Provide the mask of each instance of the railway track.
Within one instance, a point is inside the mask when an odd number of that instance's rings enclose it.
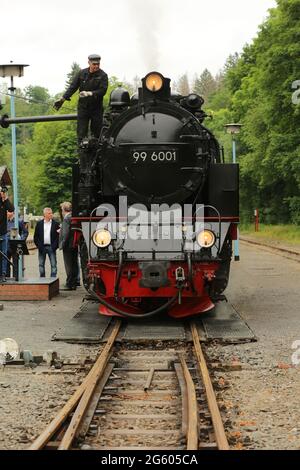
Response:
[[[118,344],[116,341],[122,322],[116,319],[109,337],[97,360],[79,387],[62,409],[30,447],[29,450],[53,449],[62,450],[82,449],[107,450],[184,450],[213,449],[228,450],[229,448],[220,413],[195,324],[190,322],[192,343],[181,343],[176,347],[160,343],[153,349],[148,346]]]
[[[292,259],[292,260],[300,262],[300,252],[295,250],[286,248],[272,244],[269,244],[259,240],[255,240],[242,236],[240,238],[241,242],[242,242],[249,245],[253,245],[262,249],[270,252],[275,253],[288,259]]]

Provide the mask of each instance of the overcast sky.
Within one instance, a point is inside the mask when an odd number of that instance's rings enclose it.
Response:
[[[86,1],[70,0],[14,0],[10,6],[6,4],[5,13],[2,0],[0,60],[2,64],[10,62],[31,64],[25,71],[25,77],[15,79],[15,85],[22,88],[29,84],[44,86],[53,94],[63,91],[67,73],[70,71],[72,62],[78,62],[82,68],[87,67],[87,56],[93,52],[102,55],[101,67],[111,76],[116,76],[121,80],[125,77],[129,81],[136,75],[141,77],[151,70],[157,70],[174,80],[187,71],[191,80],[195,73],[199,74],[207,67],[214,75],[220,70],[229,54],[241,51],[244,45],[255,37],[259,26],[267,16],[268,9],[276,5],[275,0],[93,0]],[[0,78],[0,84],[4,83],[6,79]]]

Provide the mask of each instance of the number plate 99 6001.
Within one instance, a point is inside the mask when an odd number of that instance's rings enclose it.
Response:
[[[176,163],[178,160],[178,153],[176,149],[160,150],[159,149],[155,150],[150,150],[132,150],[130,154],[130,159],[133,164],[141,164],[152,163],[156,164],[163,163]]]

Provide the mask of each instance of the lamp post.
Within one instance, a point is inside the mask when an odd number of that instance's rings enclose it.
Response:
[[[29,66],[26,64],[14,64],[12,61],[8,64],[4,64],[0,65],[0,76],[4,78],[6,77],[10,77],[11,85],[9,89],[11,93],[10,98],[10,102],[11,118],[15,118],[15,93],[14,80],[13,82],[14,77],[22,77],[24,74],[24,67]],[[11,128],[12,144],[12,165],[13,187],[13,198],[15,210],[15,225],[18,233],[19,222],[18,205],[19,205],[18,198],[18,191],[17,168],[16,139],[16,125],[12,124]],[[19,280],[23,279],[22,278],[22,261],[23,260],[19,259],[18,274],[19,272]]]
[[[236,154],[236,142],[235,135],[239,134],[241,130],[242,124],[238,123],[229,123],[231,124],[227,124],[224,126],[227,132],[227,133],[231,134],[232,140],[232,160],[235,165],[237,163]],[[239,261],[240,257],[239,256],[239,232],[237,228],[237,240],[234,240],[234,259],[235,261]]]

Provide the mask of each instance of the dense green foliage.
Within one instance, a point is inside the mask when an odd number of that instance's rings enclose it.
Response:
[[[258,35],[251,45],[247,45],[240,56],[232,56],[226,63],[218,89],[209,96],[207,107],[215,117],[212,126],[225,145],[228,154],[230,154],[230,136],[224,139],[224,124],[231,122],[242,122],[244,131],[238,136],[238,152],[241,169],[241,207],[244,220],[250,220],[255,207],[260,207],[263,220],[267,223],[291,223],[300,224],[300,106],[292,103],[292,83],[300,78],[300,0],[277,0],[278,6],[270,11],[269,19],[260,27]]]

